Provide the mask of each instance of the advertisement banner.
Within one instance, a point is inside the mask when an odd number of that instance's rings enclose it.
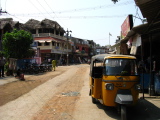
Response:
[[[121,39],[123,39],[127,36],[128,32],[132,29],[133,25],[133,16],[132,15],[128,15],[127,17],[121,26]]]

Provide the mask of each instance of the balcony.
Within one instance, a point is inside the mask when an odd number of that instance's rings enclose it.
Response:
[[[35,37],[51,37],[63,40],[67,40],[67,38],[63,36],[56,35],[52,33],[39,33],[37,34],[32,34],[34,38]]]
[[[51,53],[53,53],[66,54],[68,53],[66,52],[71,53],[71,50],[67,49],[69,50],[65,49],[61,48],[62,49],[53,49],[52,48]]]

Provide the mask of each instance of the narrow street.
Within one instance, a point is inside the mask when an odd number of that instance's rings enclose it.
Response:
[[[4,93],[2,97],[2,92],[0,95],[1,99],[4,95],[5,100],[0,107],[0,116],[1,120],[120,120],[120,116],[115,108],[106,107],[100,104],[93,104],[89,95],[89,65],[83,64],[84,65],[61,66],[56,68],[56,71],[48,72],[44,74],[37,75],[26,78],[26,81],[19,81],[7,84],[0,86],[0,88]],[[138,105],[133,108],[128,108],[127,113],[128,111],[128,120],[160,120],[160,109],[150,102],[146,100],[140,99]],[[8,89],[13,87],[12,91]],[[160,99],[155,99],[159,101]],[[149,99],[152,100],[152,98]]]

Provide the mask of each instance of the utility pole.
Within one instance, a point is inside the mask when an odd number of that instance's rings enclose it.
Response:
[[[67,65],[69,65],[69,59],[68,46],[69,40],[68,35],[69,37],[69,32],[73,32],[71,31],[72,30],[68,31],[68,27],[66,32],[67,38]]]
[[[110,36],[111,36],[113,35],[109,33],[109,47],[110,45]]]
[[[6,11],[2,11],[2,7],[0,10],[0,15],[3,13],[8,13]]]

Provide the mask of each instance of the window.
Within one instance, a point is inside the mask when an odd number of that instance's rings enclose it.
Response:
[[[38,46],[42,46],[42,43],[38,42]]]
[[[38,33],[43,33],[43,30],[42,29],[38,29]]]
[[[55,42],[53,40],[52,42],[52,46],[55,46]]]
[[[56,35],[59,35],[59,31],[56,31]]]
[[[49,46],[50,43],[49,42],[45,42],[44,44],[45,46]]]
[[[36,34],[36,30],[34,29],[32,29],[31,32],[32,34]]]
[[[106,59],[104,64],[105,64],[104,70],[104,74],[107,75],[122,75],[126,76],[133,75],[138,75],[137,70],[137,68],[136,61],[131,59]]]

